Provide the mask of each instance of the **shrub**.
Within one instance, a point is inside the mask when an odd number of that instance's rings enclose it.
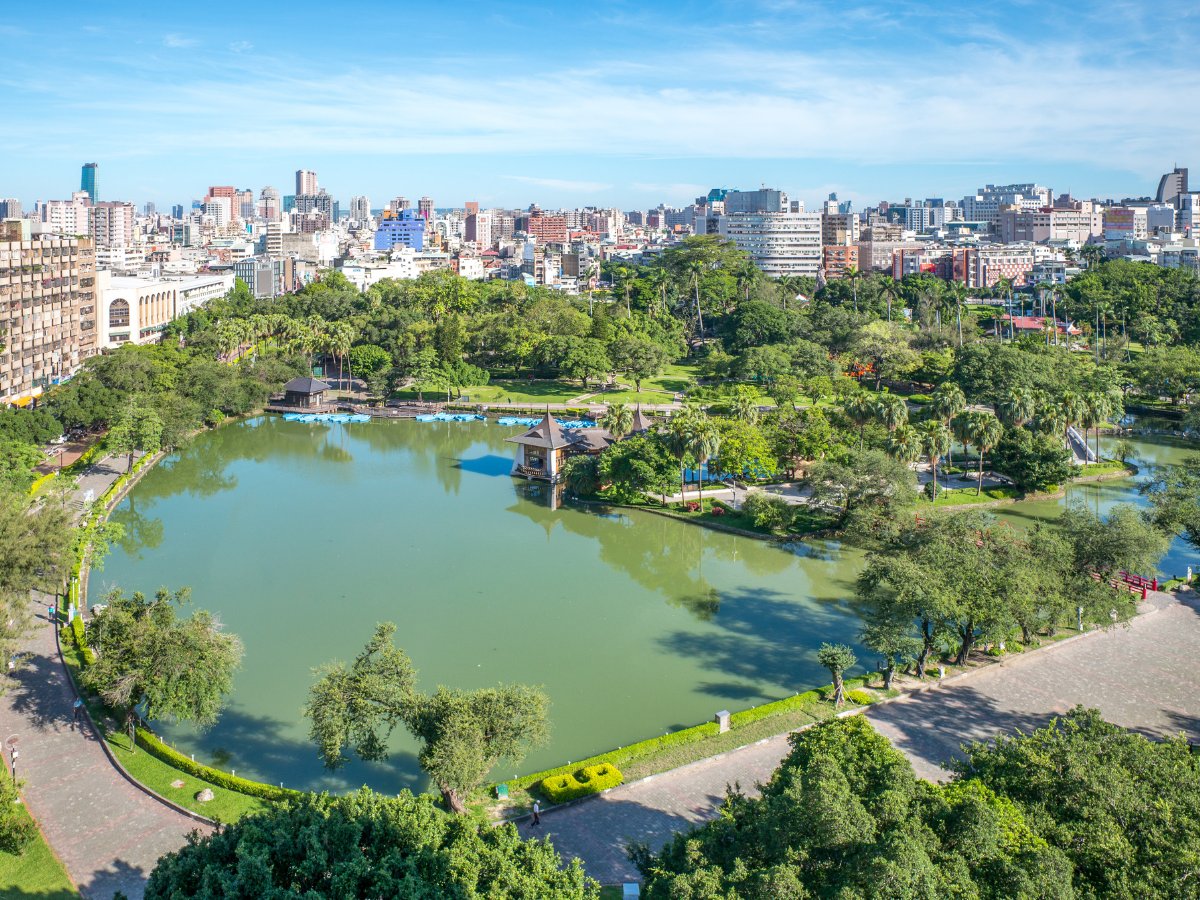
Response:
[[[773,531],[783,530],[790,525],[794,512],[792,507],[781,497],[775,496],[759,490],[751,490],[743,503],[743,513],[752,519],[757,527]]]
[[[716,504],[714,504],[709,512],[713,516],[721,516],[725,515],[726,511],[724,507]]]
[[[597,793],[619,785],[624,780],[621,772],[614,766],[607,762],[581,768],[573,773],[553,775],[543,779],[540,785],[541,792],[554,804],[560,803]]]
[[[687,512],[698,512],[700,509],[700,504],[694,501],[690,501],[685,504],[685,508]]]
[[[817,690],[812,690],[776,701],[749,708],[732,714],[730,718],[732,728],[738,728],[778,714],[798,710],[803,711],[817,706],[821,700],[821,695]]]
[[[852,690],[846,693],[846,697],[858,706],[869,705],[876,702],[876,696],[864,690]]]

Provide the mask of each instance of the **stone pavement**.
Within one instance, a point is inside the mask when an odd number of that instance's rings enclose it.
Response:
[[[934,779],[946,777],[939,764],[954,755],[962,742],[1034,728],[1077,704],[1098,707],[1109,720],[1156,737],[1183,732],[1194,742],[1200,739],[1200,601],[1193,592],[1178,600],[1162,594],[1154,596],[1153,612],[1104,633],[1093,634],[1052,649],[979,670],[961,680],[870,709],[866,714],[873,725],[910,758],[919,776]],[[789,749],[785,735],[615,789],[602,796],[545,814],[538,829],[524,821],[518,826],[523,836],[550,836],[564,857],[579,856],[591,876],[606,884],[638,879],[638,874],[623,852],[630,841],[642,841],[657,849],[676,832],[716,816],[727,785],[737,782],[748,792],[771,775]]]
[[[72,703],[76,697],[57,650],[53,627],[47,619],[44,601],[38,597],[36,626],[21,648],[24,662],[9,679],[0,702],[0,738],[5,740],[5,764],[9,764],[7,738],[17,736],[17,777],[25,782],[22,798],[84,897],[109,899],[119,890],[132,900],[142,897],[145,880],[162,854],[181,847],[188,832],[201,827],[197,822],[156,800],[126,780],[109,760],[91,727],[75,728],[72,722]],[[125,469],[125,458],[108,458],[90,469],[80,478],[79,493],[91,489],[97,498]]]

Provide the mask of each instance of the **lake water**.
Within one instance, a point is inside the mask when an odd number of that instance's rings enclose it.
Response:
[[[552,510],[543,491],[508,477],[514,429],[493,425],[396,422],[309,426],[267,416],[204,434],[149,472],[114,513],[128,535],[89,585],[92,603],[111,585],[150,592],[161,586],[192,588],[194,605],[212,610],[246,645],[230,706],[217,726],[201,735],[188,728],[159,726],[168,739],[197,758],[247,776],[294,787],[340,789],[367,783],[381,790],[425,787],[408,735],[397,735],[391,760],[381,764],[353,763],[334,775],[322,770],[301,715],[314,667],[333,659],[352,660],[381,620],[397,623],[396,642],[413,657],[425,690],[440,684],[470,689],[510,681],[544,685],[552,701],[552,740],[505,777],[558,764],[711,718],[717,710],[744,708],[827,682],[814,654],[822,640],[853,643],[859,623],[848,601],[862,556],[826,542],[785,547],[711,531],[644,512],[609,514],[570,506]],[[1072,486],[1068,492],[1103,512],[1116,502],[1139,502],[1136,479]],[[1137,461],[1147,472],[1194,449],[1169,437],[1136,439]],[[1003,519],[1018,525],[1058,515],[1062,501],[1040,501],[996,510]],[[1159,568],[1176,576],[1198,560],[1178,539]]]
[[[536,489],[509,477],[513,429],[490,424],[387,422],[308,426],[268,416],[206,433],[147,473],[112,517],[127,528],[127,539],[90,580],[91,603],[113,584],[131,591],[190,585],[195,606],[211,610],[244,641],[246,652],[229,708],[218,725],[201,736],[184,727],[160,729],[183,750],[245,776],[295,787],[339,789],[366,783],[382,790],[424,786],[408,735],[397,736],[393,758],[384,764],[353,764],[332,776],[322,770],[301,715],[314,667],[333,659],[352,660],[381,620],[397,623],[396,642],[412,656],[425,690],[440,684],[470,689],[510,681],[544,685],[552,701],[552,741],[526,759],[517,771],[533,771],[710,719],[717,710],[745,708],[828,681],[814,654],[822,640],[853,642],[859,624],[848,602],[861,556],[824,543],[785,548],[639,512],[610,514],[570,507],[553,510]]]

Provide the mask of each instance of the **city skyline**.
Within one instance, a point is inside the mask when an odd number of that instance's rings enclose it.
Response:
[[[1137,196],[1152,192],[1158,174],[1185,160],[1200,138],[1200,125],[1178,115],[1177,98],[1200,91],[1188,49],[1200,33],[1200,17],[1180,3],[1146,9],[1105,1],[1078,12],[1064,3],[1011,0],[952,17],[933,4],[860,5],[764,0],[737,7],[694,1],[662,13],[620,3],[583,11],[545,5],[516,20],[476,4],[403,11],[368,2],[354,18],[326,20],[311,3],[266,4],[250,9],[217,2],[202,21],[163,7],[148,24],[114,3],[90,4],[80,17],[25,9],[0,18],[0,41],[10,49],[55,47],[35,73],[14,69],[2,76],[11,127],[3,192],[26,201],[69,197],[82,162],[96,160],[98,197],[169,206],[200,198],[210,183],[286,190],[296,168],[313,169],[338,200],[365,193],[377,207],[394,195],[431,196],[443,208],[474,199],[487,206],[610,206],[633,208],[685,203],[714,186],[777,186],[812,205],[832,191],[861,205],[882,199],[966,195],[985,183],[1035,181],[1085,197]],[[307,50],[306,29],[319,31],[326,53]]]

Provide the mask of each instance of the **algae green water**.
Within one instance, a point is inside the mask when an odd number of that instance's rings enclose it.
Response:
[[[408,735],[397,735],[391,760],[381,764],[354,763],[333,775],[321,769],[300,713],[315,665],[354,657],[380,620],[398,624],[397,641],[413,657],[426,690],[439,684],[470,688],[516,681],[544,685],[552,701],[552,741],[502,777],[555,765],[708,719],[719,709],[737,710],[827,682],[814,654],[822,640],[854,642],[859,622],[848,600],[863,556],[826,543],[785,547],[711,531],[647,513],[550,506],[545,492],[508,477],[512,446],[503,440],[518,430],[483,424],[383,422],[343,425],[300,424],[268,416],[207,433],[148,473],[114,515],[128,534],[90,584],[92,603],[111,585],[150,592],[160,586],[191,586],[195,605],[213,610],[245,642],[246,654],[229,708],[216,727],[201,735],[186,727],[160,727],[180,749],[239,774],[294,787],[339,789],[366,783],[382,790],[425,787]],[[1136,478],[1069,488],[1101,512],[1117,502],[1139,502]],[[1134,442],[1143,475],[1195,448],[1169,438],[1145,437]],[[998,515],[1015,526],[1057,517],[1063,502],[1050,500],[999,508]],[[1177,539],[1159,569],[1174,576],[1196,562],[1196,554]]]
[[[238,774],[288,786],[337,789],[366,783],[383,790],[424,786],[408,735],[398,735],[387,764],[352,764],[334,775],[322,771],[300,712],[316,666],[333,659],[351,660],[381,620],[398,624],[396,640],[412,657],[428,690],[439,684],[472,688],[506,682],[543,684],[552,700],[552,740],[515,769],[519,773],[555,765],[811,687],[828,680],[814,656],[822,640],[853,641],[859,623],[847,601],[861,557],[824,544],[783,548],[639,512],[609,514],[573,507],[552,509],[544,496],[508,476],[512,445],[503,441],[516,430],[489,424],[379,422],[343,425],[300,424],[269,416],[206,433],[148,473],[114,515],[128,535],[90,582],[92,603],[111,585],[150,592],[160,586],[192,586],[194,605],[212,610],[245,644],[246,654],[227,713],[204,735],[182,727],[161,729],[180,749]]]

